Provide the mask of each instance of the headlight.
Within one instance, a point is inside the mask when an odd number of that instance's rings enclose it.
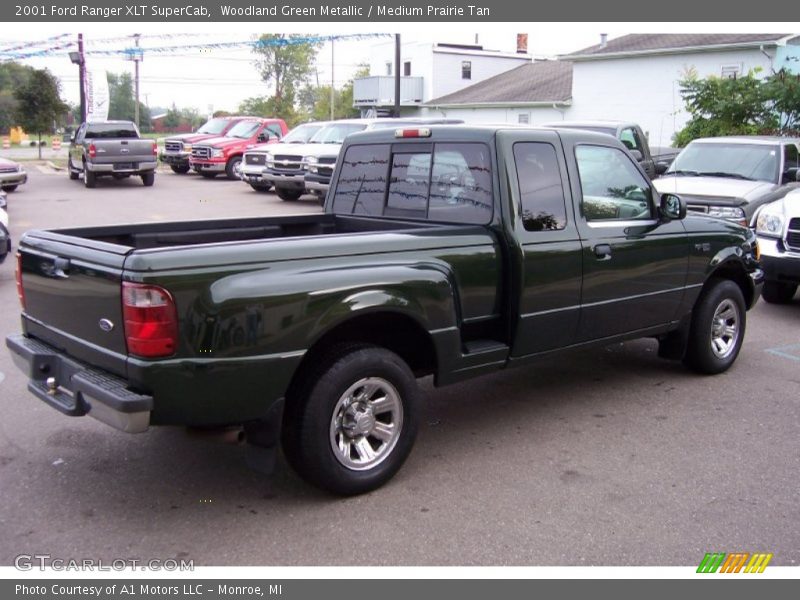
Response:
[[[304,156],[302,160],[302,165],[304,169],[309,170],[313,172],[316,169],[312,169],[312,166],[315,167],[319,159],[315,156]]]
[[[710,206],[708,213],[709,216],[720,218],[733,221],[746,226],[746,219],[744,210],[738,207],[718,206]]]
[[[224,156],[224,151],[221,149],[212,149],[211,156],[215,158],[219,158]]]
[[[757,218],[756,229],[756,233],[762,235],[770,237],[779,237],[782,235],[785,221],[784,215],[777,213],[765,211],[762,211]]]

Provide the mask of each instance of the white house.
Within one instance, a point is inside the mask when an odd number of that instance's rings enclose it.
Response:
[[[558,120],[622,120],[639,122],[653,146],[669,146],[673,136],[689,120],[680,95],[679,82],[691,71],[699,77],[718,76],[740,76],[758,68],[763,77],[783,68],[800,73],[800,36],[795,34],[633,34],[607,41],[603,35],[599,44],[561,57],[559,61],[537,61],[449,94],[434,97],[417,110],[419,114],[433,114],[480,123],[525,123],[536,124]]]
[[[522,50],[514,53],[485,50],[482,46],[423,42],[401,43],[401,109],[404,114],[417,112],[418,107],[431,99],[449,94],[531,61],[531,57]],[[394,71],[395,49],[394,40],[372,46],[370,56],[370,76],[356,79],[354,83],[354,106],[362,108],[362,113],[375,110],[384,112],[394,106]]]

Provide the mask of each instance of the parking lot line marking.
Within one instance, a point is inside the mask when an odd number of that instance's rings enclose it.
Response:
[[[800,362],[800,344],[791,345],[777,348],[770,349],[766,349],[766,352],[792,360]]]

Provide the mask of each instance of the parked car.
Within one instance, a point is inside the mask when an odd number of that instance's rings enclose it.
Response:
[[[166,138],[164,144],[164,151],[158,156],[162,162],[169,165],[173,172],[180,174],[188,173],[191,167],[190,162],[191,152],[193,144],[214,137],[225,136],[231,128],[246,117],[238,116],[229,116],[227,117],[219,117],[211,119],[193,133],[173,135]]]
[[[275,179],[270,169],[265,169],[267,156],[271,157],[277,153],[281,165],[289,169],[292,165],[286,161],[297,152],[297,148],[306,143],[322,128],[330,122],[324,121],[299,124],[278,141],[278,145],[269,143],[255,146],[244,153],[240,167],[240,176],[243,181],[251,186],[255,191],[264,192],[268,191],[273,187]],[[304,173],[298,159],[297,165],[301,182]],[[289,143],[293,146],[283,146]]]
[[[27,182],[27,174],[22,165],[11,160],[0,157],[0,189],[5,192],[12,192],[16,190],[18,186]]]
[[[305,171],[302,188],[298,180],[275,183],[276,194],[283,200],[290,201],[297,200],[306,190],[315,194],[322,204],[329,188],[332,174],[335,167],[343,141],[350,134],[371,130],[407,126],[437,124],[461,124],[464,120],[440,118],[376,118],[372,119],[351,119],[334,121],[315,135],[310,141],[309,147],[305,148],[305,154],[302,158]],[[290,157],[290,168],[295,167],[297,154]],[[281,165],[275,164],[272,172],[280,172]]]
[[[589,130],[614,136],[624,144],[651,179],[663,174],[668,168],[675,156],[679,153],[679,149],[665,148],[659,148],[657,154],[649,145],[647,137],[638,124],[630,122],[607,120],[588,120],[584,121],[563,121],[546,123],[541,126],[550,127]]]
[[[240,121],[228,131],[225,136],[207,139],[193,145],[190,160],[191,167],[202,176],[208,178],[213,178],[222,173],[226,175],[228,179],[239,179],[239,168],[244,152],[253,145],[267,142],[275,143],[287,133],[288,129],[284,121],[279,119],[247,118]]]
[[[6,210],[7,206],[5,192],[0,192],[0,263],[2,263],[11,252],[11,237],[9,229],[9,218]]]
[[[135,123],[128,121],[83,122],[75,133],[69,148],[67,171],[71,180],[76,180],[82,176],[86,188],[95,188],[97,177],[110,176],[119,179],[135,176],[141,177],[144,186],[150,186],[154,184],[157,165],[157,146],[154,140],[142,139]]]
[[[653,182],[660,193],[675,193],[684,198],[690,211],[700,212],[746,225],[755,226],[755,216],[759,207],[783,197],[791,190],[797,187],[800,170],[800,154],[798,138],[749,136],[731,136],[694,140],[684,148],[664,175]]]
[[[686,217],[685,202],[672,194],[657,195],[648,178],[621,143],[610,136],[585,131],[433,125],[386,129],[346,137],[323,214],[30,231],[20,240],[18,270],[23,334],[7,337],[7,345],[30,381],[27,388],[40,400],[70,416],[90,415],[123,431],[140,432],[152,425],[242,425],[254,459],[267,469],[281,440],[288,461],[308,482],[340,494],[362,493],[379,487],[397,472],[411,450],[422,413],[416,378],[431,375],[438,387],[513,366],[528,366],[555,353],[647,336],[659,339],[659,353],[703,374],[721,373],[733,365],[744,339],[747,310],[758,300],[761,283],[754,232],[729,222],[700,215]]]
[[[772,303],[789,303],[794,296],[800,283],[800,189],[795,189],[787,194],[781,199],[765,205],[757,212],[755,229],[758,237],[762,266],[765,273],[763,296],[766,301]]]

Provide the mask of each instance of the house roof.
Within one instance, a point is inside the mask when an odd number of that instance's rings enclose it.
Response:
[[[477,106],[567,103],[572,99],[572,64],[567,61],[535,61],[520,66],[450,94],[425,102],[426,106],[453,106],[468,105]]]
[[[576,61],[619,57],[635,55],[650,54],[680,53],[752,47],[757,47],[761,45],[774,46],[783,40],[792,38],[797,34],[777,33],[755,34],[710,34],[630,34],[562,56],[562,58]]]

